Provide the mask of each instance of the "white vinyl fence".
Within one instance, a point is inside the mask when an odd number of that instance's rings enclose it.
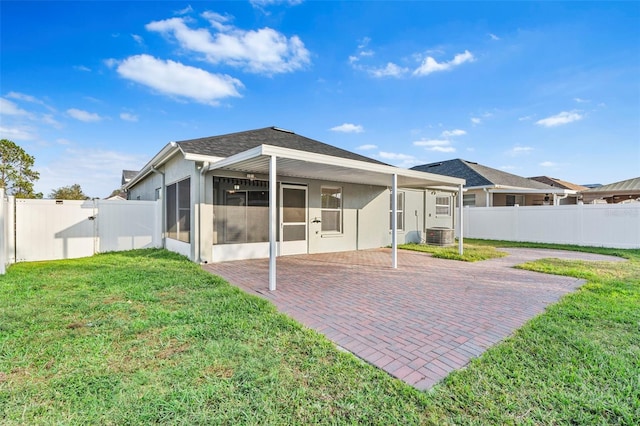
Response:
[[[17,262],[64,259],[90,256],[98,252],[119,251],[150,247],[161,247],[161,203],[153,201],[86,200],[88,201],[16,199],[5,196],[0,190],[0,265],[0,273],[4,272],[6,265]]]
[[[640,248],[640,203],[628,204],[598,204],[515,207],[468,207],[463,209],[464,237],[469,238],[566,244],[619,248]]]

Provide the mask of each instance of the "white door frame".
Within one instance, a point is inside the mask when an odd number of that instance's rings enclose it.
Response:
[[[279,243],[279,255],[283,255],[304,254],[308,253],[308,187],[305,185],[298,185],[281,183],[279,194],[280,198],[279,207],[280,234]],[[303,190],[305,195],[304,197],[305,201],[304,214],[305,212],[304,222],[284,222],[284,208],[283,204],[284,200],[284,189]],[[304,240],[288,241],[284,241],[285,226],[304,226]]]

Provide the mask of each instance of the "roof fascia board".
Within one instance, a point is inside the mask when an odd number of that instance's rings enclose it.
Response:
[[[130,189],[134,185],[143,179],[153,171],[151,170],[163,164],[179,151],[179,148],[176,142],[170,142],[148,162],[138,174],[130,180],[124,186],[125,189]]]
[[[198,154],[186,153],[182,150],[185,160],[200,162],[216,162],[224,159],[224,157],[218,157],[201,154]]]
[[[571,190],[565,189],[552,188],[546,189],[530,189],[514,188],[512,189],[489,189],[489,192],[494,193],[518,193],[539,194],[543,193],[554,194],[565,194],[570,195],[577,194],[578,191]]]
[[[262,147],[265,145],[261,145],[240,153],[231,156],[218,161],[211,162],[206,171],[210,171],[222,168],[244,161],[262,156],[263,152]],[[216,157],[210,157],[213,158],[218,158]]]

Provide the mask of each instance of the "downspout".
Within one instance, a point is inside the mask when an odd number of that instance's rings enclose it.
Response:
[[[162,249],[166,248],[166,192],[165,177],[165,173],[160,171],[153,166],[149,169],[154,173],[161,175],[161,235]]]
[[[458,194],[458,211],[459,221],[458,219],[459,229],[458,252],[461,257],[464,253],[463,244],[464,223],[463,218],[463,193],[464,189],[462,184],[460,184]]]
[[[554,197],[554,206],[556,206],[560,204],[560,200],[565,199],[567,198],[569,194],[566,194],[559,196],[558,195],[554,193],[553,195]]]
[[[201,233],[202,215],[202,210],[201,206],[203,201],[205,197],[205,185],[203,185],[204,176],[208,169],[210,162],[205,162],[201,165],[198,180],[198,248],[197,263],[202,263],[202,237]]]

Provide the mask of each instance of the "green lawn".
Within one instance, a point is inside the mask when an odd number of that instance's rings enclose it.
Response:
[[[421,393],[346,353],[340,352],[322,336],[277,313],[270,303],[239,291],[177,255],[159,250],[104,254],[85,259],[15,264],[0,279],[0,424],[398,424],[635,424],[640,416],[640,251],[616,251],[630,259],[623,264],[540,261],[524,267],[538,270],[584,277],[591,281],[579,291],[568,296],[461,371],[452,374],[431,392]]]

